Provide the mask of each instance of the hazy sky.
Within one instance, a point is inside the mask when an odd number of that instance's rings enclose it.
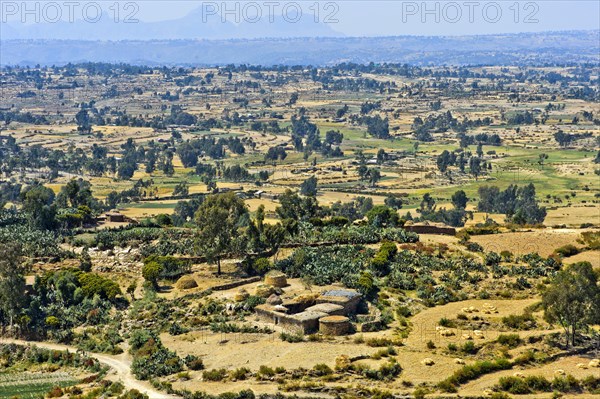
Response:
[[[302,12],[301,19],[315,21],[315,10],[319,9],[318,20],[327,24],[336,31],[349,36],[405,35],[449,35],[527,32],[554,30],[600,29],[600,0],[580,1],[547,1],[501,1],[430,1],[372,0],[305,1],[269,0],[245,1],[175,1],[161,0],[139,1],[118,0],[100,1],[76,0],[80,8],[89,3],[100,4],[109,15],[113,15],[115,4],[120,9],[119,18],[129,14],[142,21],[155,21],[181,18],[196,9],[199,25],[211,20],[218,21],[224,9],[230,10],[225,16],[229,21],[250,21],[260,12],[264,18],[271,14],[280,19],[287,9],[285,16],[290,22],[298,18],[298,9]],[[21,1],[1,0],[2,22],[7,21],[12,25],[19,24],[23,18],[30,23],[33,16],[23,14]],[[40,11],[50,3],[56,4],[67,14],[64,2],[73,0],[57,0],[53,1],[26,2],[31,9],[37,3]],[[75,8],[75,19],[81,19],[81,11]],[[49,13],[53,11],[51,6],[45,12]]]

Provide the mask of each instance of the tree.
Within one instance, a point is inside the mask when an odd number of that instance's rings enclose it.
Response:
[[[136,165],[135,163],[125,162],[121,162],[118,167],[117,173],[119,178],[123,180],[127,180],[132,178],[134,174],[136,169]]]
[[[338,131],[331,130],[326,132],[325,144],[326,143],[332,145],[338,145],[342,143],[343,138],[343,134]]]
[[[167,150],[164,155],[161,168],[164,174],[168,176],[172,176],[174,174],[173,157],[173,153],[169,150]]]
[[[28,220],[31,227],[41,229],[54,229],[56,210],[53,204],[55,196],[53,191],[50,189],[41,185],[37,185],[29,188],[22,193],[23,203],[23,210],[27,215]]]
[[[178,183],[175,187],[173,191],[173,196],[177,196],[186,197],[189,195],[189,187],[187,181],[183,181],[183,182]]]
[[[381,165],[387,160],[388,156],[384,149],[382,148],[378,150],[376,158],[379,165]]]
[[[260,204],[256,211],[255,215],[256,225],[259,232],[259,233],[263,233],[264,229],[265,210],[265,206],[262,204]]]
[[[284,160],[287,156],[287,154],[284,147],[278,146],[274,147],[270,147],[267,152],[265,156],[265,161],[271,161]]]
[[[300,193],[305,196],[311,196],[313,197],[317,195],[317,184],[318,182],[316,177],[315,176],[311,176],[302,183],[300,187]]]
[[[587,327],[588,325],[600,322],[600,288],[598,284],[598,277],[589,262],[581,262],[573,264],[558,272],[551,282],[550,286],[546,288],[542,295],[542,302],[546,319],[550,322],[557,322],[565,329],[567,345],[576,345],[576,332]]]
[[[549,156],[545,153],[541,153],[540,155],[539,153],[539,158],[538,162],[541,167],[543,168],[544,163],[546,159],[548,159]]]
[[[366,215],[368,219],[370,224],[376,227],[391,227],[399,225],[399,217],[397,211],[383,205],[377,205],[368,211]]]
[[[449,151],[448,150],[444,150],[437,158],[437,166],[440,172],[445,173],[448,167],[448,166],[452,164],[452,157]]]
[[[8,318],[9,324],[12,327],[15,318],[23,308],[23,304],[25,300],[25,267],[21,258],[21,249],[17,244],[11,243],[0,244],[0,252],[2,255],[0,258],[0,310],[4,319]]]
[[[318,203],[315,197],[308,196],[303,198],[296,193],[291,191],[289,188],[282,194],[278,198],[280,205],[276,208],[276,212],[281,219],[289,219],[297,221],[302,220],[307,220],[316,215],[318,210]]]
[[[463,190],[457,190],[452,196],[452,202],[453,206],[457,209],[465,209],[468,201],[466,194]]]
[[[371,117],[366,116],[363,119],[367,126],[367,132],[374,137],[382,139],[388,139],[391,137],[389,131],[389,121],[387,117],[383,120],[379,115],[375,115],[377,116]]]
[[[91,189],[91,184],[85,180],[80,178],[78,179],[72,179],[64,186],[62,186],[60,191],[56,198],[56,203],[63,207],[70,207],[75,208],[82,205],[93,207],[96,201],[93,197]]]
[[[500,191],[497,186],[482,186],[478,188],[479,202],[476,208],[482,212],[492,213],[492,212],[505,214],[509,222],[520,224],[538,224],[543,222],[547,213],[545,207],[540,207],[536,199],[536,190],[532,182],[528,185],[523,187],[519,187],[515,185],[509,185],[504,191]]]
[[[564,132],[564,131],[560,130],[554,134],[554,137],[561,147],[565,147],[567,146],[573,141],[574,137],[570,134]]]
[[[368,173],[369,181],[372,187],[375,187],[378,181],[381,180],[381,174],[380,169],[374,168],[369,168]]]
[[[361,163],[357,169],[357,172],[361,181],[366,179],[367,178],[369,174],[369,170],[366,164]]]
[[[429,193],[425,193],[422,198],[422,200],[420,204],[420,207],[421,211],[433,211],[435,208],[435,199]]]
[[[479,175],[481,175],[482,171],[481,162],[481,158],[477,157],[471,157],[469,163],[470,173],[477,179]]]
[[[216,262],[217,266],[217,273],[221,275],[221,259],[224,255],[237,252],[240,247],[237,242],[238,237],[241,237],[240,230],[248,220],[248,211],[243,200],[234,195],[234,193],[230,192],[228,193],[208,196],[199,208],[195,215],[196,222],[199,227],[196,244],[200,252],[204,254],[209,262]]]
[[[180,145],[177,149],[177,153],[181,161],[183,166],[187,168],[196,166],[198,162],[198,153],[194,147],[188,142],[187,142]]]
[[[77,126],[77,130],[82,133],[90,133],[92,129],[92,125],[91,124],[89,115],[87,110],[86,109],[82,109],[75,115]]]
[[[142,275],[144,279],[150,283],[156,290],[158,287],[158,280],[163,270],[162,265],[155,261],[145,263],[142,269]]]
[[[92,268],[92,260],[87,247],[86,245],[83,249],[79,258],[80,263],[79,268],[82,271],[86,272],[90,272]]]
[[[401,198],[392,195],[385,197],[384,204],[387,206],[393,209],[397,210],[402,208],[403,204],[403,202]]]
[[[127,294],[129,294],[131,298],[132,301],[135,300],[135,291],[137,287],[137,283],[136,281],[132,281],[128,286],[126,290]]]
[[[299,98],[299,94],[296,92],[294,93],[292,93],[288,102],[289,107],[290,106],[295,105]]]

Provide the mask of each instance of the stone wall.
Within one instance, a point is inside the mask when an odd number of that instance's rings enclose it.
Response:
[[[349,319],[344,316],[327,316],[329,317],[324,317],[319,320],[319,331],[323,334],[333,336],[338,336],[347,334],[352,331],[352,326]]]
[[[412,232],[419,234],[433,234],[446,235],[450,235],[454,236],[456,233],[456,229],[452,227],[429,226],[427,225],[410,225],[402,227],[407,231]]]

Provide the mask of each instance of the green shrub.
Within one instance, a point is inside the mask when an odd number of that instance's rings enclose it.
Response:
[[[166,256],[152,255],[144,259],[144,267],[145,267],[149,264],[153,264],[152,268],[156,270],[158,264],[158,269],[159,273],[156,279],[160,278],[170,280],[175,280],[184,274],[188,274],[191,270],[191,264],[187,260],[179,259],[173,256],[168,255]],[[142,271],[144,279],[146,277],[144,274],[144,269]]]
[[[578,248],[571,244],[568,244],[563,246],[556,249],[555,253],[562,256],[563,257],[569,257],[577,254],[581,251]]]
[[[221,381],[228,377],[227,376],[228,374],[226,369],[222,368],[221,369],[217,369],[209,370],[204,371],[202,375],[203,380],[208,381]]]
[[[532,363],[535,361],[535,355],[533,351],[529,350],[527,350],[514,359],[513,364],[516,365],[524,365]]]
[[[111,384],[107,391],[108,392],[114,396],[119,395],[123,392],[125,387],[124,386],[122,382],[116,381]]]
[[[456,371],[449,377],[441,382],[438,386],[441,390],[443,385],[446,389],[450,386],[457,387],[469,381],[476,379],[485,374],[502,370],[510,369],[512,366],[508,360],[502,358],[494,361],[482,361],[476,362],[470,365],[467,365]]]
[[[266,258],[258,258],[253,262],[252,266],[255,272],[261,275],[265,274],[273,268],[273,264]]]
[[[576,378],[571,375],[565,376],[558,376],[554,378],[551,384],[552,389],[564,393],[568,393],[579,392],[581,389],[579,382]]]
[[[430,393],[429,389],[428,389],[424,387],[419,387],[413,391],[413,395],[415,399],[424,399],[428,393]]]
[[[259,296],[251,295],[244,301],[244,307],[251,311],[257,306],[266,302],[266,299]]]
[[[375,273],[379,276],[386,276],[389,272],[389,264],[397,252],[397,247],[395,243],[387,241],[384,241],[381,245],[378,251],[375,255],[371,262],[371,267]]]
[[[600,392],[600,376],[598,377],[597,377],[590,375],[581,380],[581,385],[592,394],[599,394]]]
[[[410,308],[407,306],[403,305],[399,305],[396,309],[396,312],[397,316],[398,316],[406,318],[412,316],[412,312]]]
[[[483,252],[483,248],[480,244],[473,242],[467,242],[466,245],[467,250],[473,252]]]
[[[519,346],[522,342],[522,341],[518,334],[500,334],[497,339],[497,341],[499,344],[507,346],[513,348]]]
[[[438,389],[439,389],[444,392],[450,393],[454,393],[458,391],[456,386],[451,382],[447,379],[443,380],[437,384]]]
[[[509,262],[512,261],[513,257],[513,253],[507,250],[504,250],[500,252],[500,255],[505,262]]]
[[[548,392],[552,390],[551,383],[545,377],[532,375],[525,378],[526,383],[528,387],[532,390],[536,392]]]
[[[170,215],[166,214],[159,214],[155,216],[155,220],[158,225],[163,226],[172,226],[173,224],[173,222]]]
[[[536,324],[535,319],[530,312],[526,312],[521,315],[512,315],[506,316],[502,318],[502,323],[506,326],[513,329],[522,330],[529,330],[535,328]]]
[[[258,375],[263,378],[269,378],[275,376],[276,373],[275,370],[267,366],[263,365],[262,364],[259,368]]]
[[[120,399],[147,399],[150,397],[146,394],[142,393],[135,389],[131,389],[126,392],[122,395],[117,398]]]
[[[363,342],[365,342],[367,346],[374,347],[383,347],[398,346],[402,346],[402,342],[394,340],[389,338],[381,337],[375,337],[367,339]]]
[[[182,370],[183,364],[182,360],[177,356],[175,352],[170,351],[163,347],[161,347],[147,356],[138,356],[134,357],[131,367],[132,372],[139,380],[148,380],[152,378],[174,374]]]
[[[389,361],[381,365],[379,369],[377,370],[366,368],[362,370],[362,374],[367,378],[375,380],[386,381],[390,381],[392,380],[401,373],[402,369],[395,359],[390,359]]]
[[[245,380],[250,372],[249,368],[242,367],[232,371],[230,376],[232,379],[239,380]]]
[[[280,335],[281,340],[286,342],[293,343],[303,342],[304,340],[304,336],[303,334],[298,332],[296,333],[292,333],[282,332]]]
[[[451,320],[445,317],[443,317],[439,320],[438,324],[443,327],[450,328],[455,327],[455,323]]]
[[[357,290],[363,294],[367,298],[373,298],[377,292],[377,288],[373,274],[367,270],[363,270],[360,274],[356,286]]]
[[[330,375],[333,374],[333,370],[327,365],[322,363],[314,366],[313,369],[315,375],[320,376]]]
[[[139,380],[147,380],[156,377],[170,375],[182,371],[183,367],[183,361],[174,352],[170,351],[163,346],[160,340],[154,333],[147,330],[135,330],[129,340],[130,351],[134,356],[131,367],[132,372]]]
[[[532,390],[528,386],[524,378],[511,376],[507,376],[499,378],[499,386],[501,390],[505,391],[510,393],[519,395],[532,393]]]
[[[384,357],[387,357],[396,355],[397,353],[394,347],[392,346],[388,346],[387,348],[379,350],[372,355],[371,356],[372,359],[380,359]]]
[[[101,298],[111,300],[111,301],[115,299],[117,295],[122,295],[122,291],[117,283],[100,275],[93,273],[80,273],[77,278],[81,286],[82,291],[85,297],[92,298],[97,295]]]
[[[475,344],[474,342],[469,340],[464,343],[461,348],[461,351],[466,354],[475,354],[477,353],[479,349]]]
[[[169,329],[169,333],[170,335],[175,336],[183,334],[188,332],[189,330],[183,327],[177,323],[172,323]]]
[[[163,271],[162,266],[157,262],[146,262],[142,268],[142,276],[147,282],[151,283],[153,287],[158,287],[158,281]]]
[[[202,359],[195,355],[189,354],[184,358],[184,362],[187,367],[191,370],[195,370],[195,371],[204,369],[204,365]]]

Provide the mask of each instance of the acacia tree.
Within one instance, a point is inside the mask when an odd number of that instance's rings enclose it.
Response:
[[[600,322],[600,288],[598,284],[598,277],[589,262],[579,262],[571,265],[557,273],[549,287],[543,292],[542,301],[546,320],[553,323],[558,322],[566,332],[566,343],[574,346],[576,342],[576,331],[584,329],[591,324]]]
[[[243,235],[239,231],[248,223],[248,211],[243,201],[231,192],[228,193],[208,196],[196,212],[195,217],[196,222],[199,227],[196,242],[196,247],[197,251],[205,255],[208,261],[217,264],[217,274],[221,274],[221,259],[224,255],[237,252],[237,250],[243,246],[238,242]]]
[[[0,258],[0,310],[4,319],[8,319],[11,328],[15,318],[22,309],[25,298],[25,267],[21,258],[21,249],[17,244],[11,243],[0,244],[0,253],[3,255]]]

